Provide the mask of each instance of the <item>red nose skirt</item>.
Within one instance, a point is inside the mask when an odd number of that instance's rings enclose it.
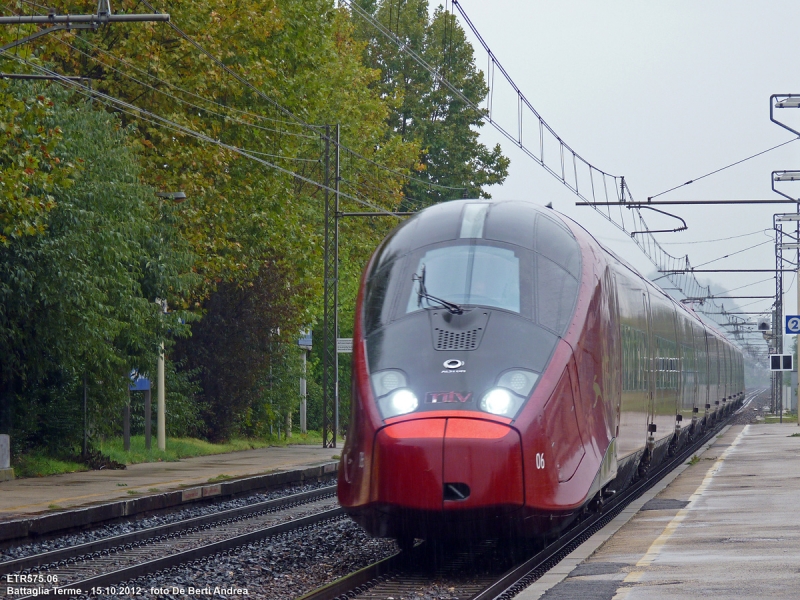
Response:
[[[371,497],[372,505],[388,519],[392,529],[413,530],[414,535],[425,537],[434,529],[460,527],[489,528],[498,519],[520,509],[524,503],[524,486],[520,437],[516,430],[503,424],[471,418],[433,418],[408,421],[389,425],[378,432],[375,439]]]

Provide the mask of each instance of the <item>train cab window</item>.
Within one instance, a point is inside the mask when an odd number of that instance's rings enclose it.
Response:
[[[478,244],[460,244],[429,249],[417,261],[414,273],[417,279],[411,288],[406,305],[406,314],[431,306],[437,306],[436,302],[422,296],[420,279],[424,270],[424,283],[428,298],[433,297],[460,305],[476,305],[499,308],[517,313],[521,313],[520,266],[520,253],[510,248]]]
[[[537,279],[536,283],[537,295],[537,311],[539,324],[561,335],[568,324],[573,312],[578,293],[578,280],[574,277],[561,266],[542,256],[537,256]]]
[[[570,232],[549,218],[539,215],[536,221],[536,251],[562,267],[576,278],[580,278],[580,249],[576,241]]]
[[[389,322],[396,294],[395,290],[399,283],[399,275],[405,262],[402,258],[389,261],[370,276],[367,283],[364,312],[364,319],[365,335],[368,335]]]

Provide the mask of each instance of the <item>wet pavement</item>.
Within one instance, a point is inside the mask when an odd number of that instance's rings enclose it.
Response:
[[[517,596],[519,600],[580,598],[584,600],[640,600],[714,598],[800,598],[800,430],[796,424],[754,424],[729,427],[680,472],[675,472],[633,505],[552,572]]]
[[[174,462],[160,462],[129,465],[125,470],[101,470],[0,482],[0,521],[44,511],[70,508],[91,504],[134,498],[243,477],[286,471],[304,469],[311,466],[334,465],[337,461],[333,457],[339,450],[314,446],[294,445],[285,447],[273,447],[185,459]]]

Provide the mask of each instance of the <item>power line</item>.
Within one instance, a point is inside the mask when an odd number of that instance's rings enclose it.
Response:
[[[70,80],[51,70],[10,54],[5,50],[3,54],[48,75],[66,87],[71,87],[88,98],[97,100],[107,105],[112,106],[136,118],[140,118],[155,125],[164,126],[174,131],[217,146],[247,158],[299,180],[335,194],[336,190],[293,171],[255,156],[240,148],[220,141],[190,128],[179,124],[167,118],[114,97],[89,88],[77,82]],[[338,191],[340,196],[391,216],[398,216],[390,211],[361,198]]]
[[[796,137],[787,141],[757,153],[718,169],[674,187],[649,197],[648,196],[648,201],[665,194],[685,186],[687,186],[695,182],[745,162],[759,156],[796,141],[800,138]]]
[[[723,241],[727,241],[740,238],[754,235],[768,231],[773,231],[770,229],[762,229],[750,233],[727,237],[710,240],[690,241],[686,242],[662,242],[662,245],[685,245],[700,244],[718,242]]]
[[[228,73],[254,91],[261,97],[280,107],[283,113],[295,117],[295,122],[283,121],[225,106],[180,87],[151,74],[123,59],[115,56],[83,38],[78,38],[84,43],[112,59],[116,60],[129,67],[160,83],[188,94],[203,101],[250,116],[282,124],[295,125],[318,130],[324,126],[310,125],[271,99],[227,67],[192,39],[171,20],[169,25],[192,45],[200,50]],[[114,67],[101,62],[95,57],[62,40],[58,41],[64,45],[101,64],[136,83],[186,105],[253,128],[308,139],[318,139],[318,137],[289,131],[272,129],[250,123],[194,104],[146,83]],[[463,191],[468,188],[447,186],[421,179],[383,165],[344,145],[338,144],[341,150],[384,171],[429,188]],[[304,162],[316,162],[318,159],[305,159],[272,154],[271,157]],[[149,2],[143,0],[151,10],[158,12]],[[10,12],[14,12],[7,5],[3,5]],[[30,4],[30,0],[21,0]]]
[[[767,240],[748,247],[738,251],[733,252],[706,262],[696,265],[695,268],[698,268],[718,261],[750,250],[769,243],[773,243],[773,240]]]
[[[729,289],[726,291],[729,292],[734,291],[755,285],[769,281],[773,281],[774,277],[770,277],[759,281]]]

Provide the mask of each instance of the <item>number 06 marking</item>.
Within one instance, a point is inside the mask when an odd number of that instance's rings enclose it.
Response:
[[[536,453],[536,468],[539,469],[544,469],[545,467],[545,461],[544,454],[542,453]]]

